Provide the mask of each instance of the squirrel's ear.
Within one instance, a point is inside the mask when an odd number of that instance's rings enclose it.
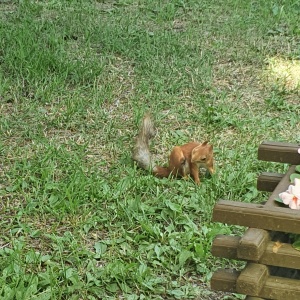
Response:
[[[211,150],[213,150],[213,145],[212,144],[208,144],[208,141],[206,141],[202,143],[201,146],[206,146]]]
[[[202,144],[199,145],[194,148],[193,147],[192,153],[192,157],[195,153],[195,152],[199,150],[202,146]]]

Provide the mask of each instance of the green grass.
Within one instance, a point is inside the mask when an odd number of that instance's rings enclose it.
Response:
[[[281,77],[271,68],[283,61],[299,68],[299,22],[300,2],[295,0],[269,1],[203,1],[191,0],[155,1],[151,0],[87,1],[3,1],[0,7],[0,170],[1,224],[0,247],[0,299],[199,299],[222,299],[227,296],[209,291],[208,284],[213,271],[222,266],[240,267],[238,263],[215,258],[210,253],[212,241],[216,234],[240,234],[244,229],[211,222],[212,209],[218,198],[259,203],[267,199],[267,195],[256,190],[256,176],[263,171],[284,171],[287,166],[257,161],[257,147],[264,140],[300,142],[299,125],[299,77]],[[131,160],[131,150],[141,117],[149,109],[153,115],[159,131],[152,148],[158,162],[164,164],[172,146],[192,140],[208,140],[214,144],[217,172],[212,178],[203,178],[199,188],[191,181],[158,179],[134,167]]]

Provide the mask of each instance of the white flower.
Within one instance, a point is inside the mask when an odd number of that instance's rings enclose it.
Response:
[[[290,205],[288,206],[292,209],[300,209],[300,179],[296,178],[294,180],[295,185],[291,185],[289,186],[287,191],[279,194],[279,198],[282,199],[282,200],[285,205]]]

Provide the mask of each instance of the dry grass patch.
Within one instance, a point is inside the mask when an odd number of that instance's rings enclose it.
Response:
[[[268,84],[271,86],[279,86],[283,90],[289,91],[291,92],[299,90],[300,86],[300,61],[293,59],[289,59],[282,57],[272,57],[267,60],[268,68],[264,71]]]

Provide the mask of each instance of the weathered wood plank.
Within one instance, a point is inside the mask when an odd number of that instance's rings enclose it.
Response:
[[[260,191],[273,192],[276,187],[282,179],[284,175],[285,174],[274,173],[266,172],[262,172],[264,173],[260,174],[257,180],[257,189]]]
[[[258,261],[263,254],[264,253],[269,241],[270,241],[270,236],[268,231],[262,229],[252,228],[248,228],[247,230],[241,239],[240,239],[237,251],[237,255],[239,259],[247,260]]]
[[[300,269],[300,252],[294,249],[291,245],[291,244],[275,242],[269,242],[265,252],[264,252],[259,261],[260,263],[275,266],[283,267],[287,268]]]
[[[254,261],[263,264],[271,266],[275,266],[287,268],[291,268],[300,270],[300,252],[294,249],[291,244],[285,243],[281,243],[270,241],[267,246],[264,252],[258,260],[253,259],[249,258],[248,261]],[[238,260],[246,260],[237,256],[237,249],[239,245],[240,237],[234,236],[226,236],[218,235],[214,240],[212,246],[212,255],[218,257]]]
[[[213,241],[212,247],[211,251],[213,256],[217,257],[221,257],[231,259],[237,259],[237,249],[241,238],[237,236],[236,236],[217,235]]]
[[[233,269],[220,269],[215,272],[214,272],[210,282],[211,286],[211,289],[216,290],[218,290],[226,292],[236,292],[236,283],[237,279],[240,274],[240,272]]]
[[[296,300],[300,299],[300,281],[296,279],[292,279],[274,276],[268,276],[263,285],[257,296],[257,289],[249,290],[247,286],[244,290],[241,285],[237,291],[237,283],[239,279],[241,273],[235,270],[231,270],[223,269],[224,270],[219,270],[214,273],[211,280],[211,287],[213,290],[217,290],[234,293],[238,292],[242,294],[246,294],[245,292],[249,293],[246,299],[257,300],[266,298],[267,299],[281,300],[284,299],[292,300]]]
[[[291,279],[273,276],[270,276],[266,281],[264,286],[258,296],[261,297],[269,299],[275,299],[280,300],[285,299],[292,300],[296,300],[300,299],[300,281],[296,279]]]
[[[276,231],[300,234],[300,210],[292,210],[288,208],[268,206],[249,203],[245,203],[226,200],[220,200],[214,207],[212,220],[218,222],[226,223],[230,224]]]
[[[259,294],[268,277],[269,277],[269,271],[267,266],[261,264],[253,263],[248,263],[246,267],[242,270],[237,280],[236,287],[237,292],[246,295],[259,296]]]
[[[260,160],[285,163],[294,164],[296,164],[294,165],[300,164],[300,156],[298,152],[297,152],[300,146],[299,144],[286,143],[276,142],[265,141],[259,146],[258,151],[258,159]]]
[[[264,298],[249,296],[248,296],[244,299],[247,300],[266,300]]]

